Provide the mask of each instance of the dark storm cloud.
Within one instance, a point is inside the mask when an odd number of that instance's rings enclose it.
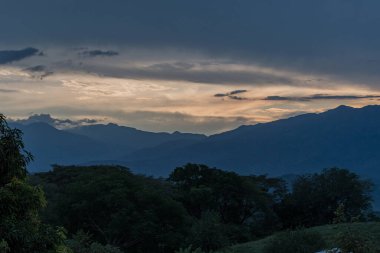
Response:
[[[302,101],[323,100],[346,100],[365,99],[380,98],[380,95],[367,95],[363,96],[347,95],[334,95],[318,94],[314,94],[316,95],[308,96],[304,96],[298,97],[294,96],[290,97],[286,96],[268,96],[262,100],[275,101]]]
[[[5,64],[10,63],[24,59],[38,54],[39,52],[39,50],[35,48],[30,47],[28,48],[27,48],[19,50],[0,50],[0,64]]]
[[[119,53],[115,51],[109,50],[105,51],[101,50],[87,50],[79,53],[80,56],[91,57],[104,56],[108,57],[115,56],[119,55]]]
[[[315,73],[325,73],[356,81],[377,85],[380,78],[378,74],[380,54],[380,33],[375,32],[380,25],[379,13],[380,1],[376,0],[357,1],[353,0],[282,0],[240,0],[236,1],[224,0],[197,0],[189,1],[167,0],[163,1],[149,0],[134,1],[124,0],[115,0],[111,2],[104,0],[68,0],[64,1],[54,0],[22,0],[20,1],[4,1],[0,10],[0,27],[3,43],[36,43],[65,46],[98,45],[117,45],[130,48],[136,48],[195,50],[209,55],[241,61],[258,62],[264,65],[300,70]]]

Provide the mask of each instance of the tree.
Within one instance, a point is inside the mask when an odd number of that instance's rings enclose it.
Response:
[[[25,151],[21,131],[15,129],[11,129],[7,123],[4,116],[0,114],[0,215],[0,250],[4,252],[21,253],[64,252],[65,248],[63,244],[65,237],[63,230],[53,228],[40,222],[39,212],[46,204],[43,192],[39,187],[32,186],[27,183],[27,172],[26,167],[28,163],[32,158],[31,154]]]
[[[43,184],[50,204],[44,214],[45,218],[49,223],[65,227],[72,235],[81,230],[91,233],[94,240],[104,245],[112,245],[128,252],[172,252],[182,246],[185,234],[189,226],[187,222],[189,218],[182,204],[172,198],[167,182],[133,174],[126,167],[116,166],[54,166],[53,171],[46,173],[37,173],[33,178]]]
[[[72,237],[72,238],[67,241],[67,244],[73,252],[74,253],[124,253],[121,251],[116,247],[109,245],[103,245],[99,243],[92,240],[91,235],[80,230],[75,234]]]
[[[235,173],[207,167],[206,165],[192,164],[188,164],[183,167],[176,168],[171,174],[168,179],[178,191],[178,198],[192,216],[200,219],[204,213],[209,211],[216,212],[220,217],[222,223],[253,227],[258,228],[255,232],[259,231],[258,223],[265,224],[267,220],[274,220],[272,209],[274,202],[281,194],[282,184],[280,179],[279,181],[269,179],[264,176],[241,176]]]
[[[200,249],[206,252],[211,252],[222,248],[230,245],[228,234],[229,229],[227,225],[221,223],[220,218],[218,214],[214,212],[204,212],[201,218],[195,221],[191,228],[190,234],[187,240],[187,244],[192,246],[194,250],[195,249]]]
[[[320,173],[305,176],[301,176],[293,183],[293,191],[286,196],[282,202],[276,206],[276,211],[283,223],[285,227],[312,226],[327,224],[333,222],[336,215],[336,211],[340,206],[344,206],[344,211],[343,215],[349,220],[355,217],[363,216],[371,209],[371,198],[370,194],[373,188],[373,184],[369,181],[361,179],[358,175],[345,169],[332,168],[324,170]]]
[[[0,186],[3,186],[8,183],[14,178],[21,180],[25,180],[27,175],[27,170],[26,166],[33,158],[29,152],[24,149],[24,144],[22,140],[22,132],[17,129],[11,129],[7,123],[4,115],[0,114],[0,176]]]

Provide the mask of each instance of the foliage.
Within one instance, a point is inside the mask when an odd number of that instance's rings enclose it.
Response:
[[[208,252],[219,249],[224,247],[229,246],[230,242],[227,233],[228,226],[221,223],[219,215],[216,212],[208,211],[203,213],[202,217],[193,224],[188,240],[188,244],[193,246],[193,248],[202,250]]]
[[[343,223],[347,222],[347,218],[345,214],[344,206],[343,202],[342,204],[341,202],[334,213],[335,217],[334,216],[333,222],[334,224]]]
[[[199,248],[194,249],[192,248],[194,247],[190,246],[186,248],[182,248],[176,251],[175,253],[206,253],[203,251]],[[234,252],[236,251],[231,248],[226,248],[221,250],[215,251],[211,251],[208,253],[236,253]]]
[[[169,181],[177,189],[178,193],[177,199],[182,202],[185,207],[190,214],[195,217],[200,218],[204,212],[211,211],[216,212],[220,217],[222,223],[229,224],[243,225],[253,227],[259,224],[264,224],[268,227],[267,221],[276,219],[272,207],[276,199],[279,198],[284,191],[283,183],[281,180],[269,179],[265,177],[245,176],[241,176],[233,172],[229,172],[207,167],[206,165],[188,164],[183,167],[179,167],[174,170],[169,177]]]
[[[326,244],[322,237],[319,233],[299,230],[289,231],[281,233],[275,236],[264,248],[264,253],[307,253],[316,252],[323,249],[326,245]]]
[[[286,196],[282,202],[275,207],[276,212],[281,219],[285,228],[292,228],[300,226],[305,226],[307,227],[326,224],[333,222],[336,215],[335,213],[340,205],[344,205],[344,216],[349,220],[355,217],[363,216],[371,208],[371,199],[370,194],[372,190],[373,186],[369,181],[363,180],[356,174],[344,169],[334,168],[323,170],[323,173],[304,176],[300,176],[293,184],[293,191]]]
[[[199,248],[194,249],[192,248],[194,247],[190,246],[186,248],[182,248],[176,251],[175,253],[205,253]]]
[[[52,227],[40,222],[39,212],[46,204],[45,198],[42,190],[38,187],[29,185],[26,179],[26,166],[31,159],[31,155],[24,150],[24,145],[22,141],[22,133],[18,130],[9,128],[4,116],[0,115],[0,213],[0,238],[2,238],[0,245],[0,250],[4,252],[31,253],[56,252],[65,248],[63,244],[65,238],[65,234],[61,229]]]
[[[375,242],[375,238],[371,234],[366,231],[356,229],[350,226],[350,224],[345,224],[345,228],[343,232],[338,233],[335,239],[337,245],[341,250],[342,253],[348,253],[352,252],[357,253],[374,253],[379,252],[380,249],[376,246]]]
[[[93,235],[93,239],[103,244],[113,245],[129,252],[169,252],[179,248],[183,242],[189,226],[188,222],[189,218],[183,206],[172,198],[170,189],[164,181],[151,179],[146,177],[134,175],[124,167],[112,166],[69,167],[55,166],[52,172],[36,174],[33,180],[42,183],[51,203],[44,214],[45,219],[50,223],[67,228],[69,232],[73,234],[80,230],[87,231]]]
[[[22,132],[19,130],[10,128],[7,123],[4,115],[0,114],[0,179],[0,187],[1,187],[10,182],[13,178],[17,178],[23,181],[27,175],[26,165],[31,161],[33,157],[29,152],[24,149],[24,144],[22,140]]]
[[[72,250],[73,253],[121,253],[123,252],[116,247],[109,245],[103,245],[99,243],[92,240],[91,235],[82,231],[78,231],[77,233],[73,235],[72,239],[68,240],[67,243],[68,247]]]
[[[2,239],[1,241],[0,239],[0,253],[6,253],[10,251],[10,249],[7,242],[6,241]]]

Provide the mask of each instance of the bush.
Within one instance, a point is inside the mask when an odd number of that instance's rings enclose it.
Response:
[[[193,251],[192,246],[190,246],[186,248],[182,248],[176,251],[175,253],[205,253],[200,249],[198,248],[194,250]]]
[[[208,252],[220,249],[224,247],[229,246],[230,242],[227,233],[227,226],[221,223],[220,218],[218,214],[210,211],[211,212],[205,212],[200,219],[195,222],[192,227],[190,233],[188,240],[188,244],[193,246],[194,250],[198,248],[203,251]]]
[[[6,253],[10,251],[10,250],[6,241],[2,239],[1,241],[0,239],[0,253]]]
[[[195,249],[191,249],[194,247],[190,246],[186,248],[182,248],[176,251],[175,253],[206,253],[199,248]],[[211,253],[235,253],[234,249],[228,248],[223,250],[214,251],[208,252]]]
[[[325,246],[325,242],[320,234],[315,232],[301,231],[303,230],[297,230],[295,231],[289,231],[281,233],[275,236],[264,248],[264,253],[307,253],[316,252],[323,249]]]
[[[93,242],[91,235],[82,231],[78,231],[77,233],[73,235],[73,238],[67,241],[67,246],[71,249],[73,253],[124,253],[116,247],[115,247],[111,245],[103,245],[97,242]]]
[[[375,239],[369,234],[359,230],[351,227],[347,225],[346,229],[342,232],[338,234],[335,240],[338,247],[340,248],[342,253],[348,253],[352,252],[357,253],[374,253],[379,251],[375,244]]]

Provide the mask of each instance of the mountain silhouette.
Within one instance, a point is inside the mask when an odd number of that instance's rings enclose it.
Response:
[[[360,108],[354,108],[346,106],[340,106],[322,113],[311,113],[261,124],[242,126],[236,129],[207,137],[199,134],[171,133],[156,133],[143,131],[133,128],[110,124],[104,125],[100,124],[74,127],[66,130],[59,130],[45,122],[21,123],[12,122],[11,125],[23,131],[26,148],[34,154],[36,160],[28,166],[31,172],[50,170],[50,164],[60,164],[64,165],[73,164],[116,164],[129,167],[133,172],[156,176],[167,176],[176,167],[190,162],[206,164],[210,166],[232,171],[245,175],[252,174],[267,174],[271,176],[293,175],[317,172],[324,168],[339,167],[351,170],[366,178],[372,179],[376,184],[380,186],[380,106],[373,105]]]
[[[171,148],[166,153],[164,147],[159,147],[156,151],[152,149],[137,151],[126,157],[123,163],[131,167],[142,170],[154,167],[158,172],[164,174],[169,172],[173,167],[189,162],[202,163],[228,170],[232,170],[242,174],[259,174],[280,175],[288,173],[298,174],[308,172],[315,172],[325,168],[336,166],[350,169],[370,177],[379,177],[380,151],[380,106],[368,106],[358,109],[345,106],[341,106],[335,109],[318,114],[312,113],[266,123],[240,127],[234,130],[211,136],[196,143],[175,149]]]

